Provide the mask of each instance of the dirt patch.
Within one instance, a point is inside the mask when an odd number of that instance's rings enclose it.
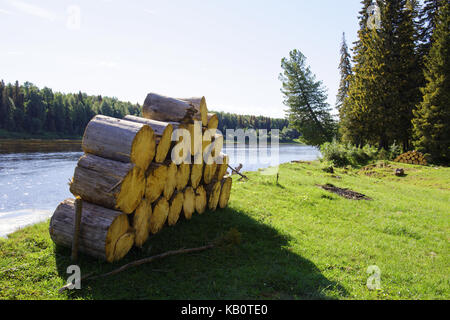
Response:
[[[328,184],[324,185],[318,185],[318,186],[327,191],[332,192],[339,195],[345,198],[353,200],[372,200],[371,198],[366,196],[366,195],[344,188],[340,188],[335,186],[331,184]]]

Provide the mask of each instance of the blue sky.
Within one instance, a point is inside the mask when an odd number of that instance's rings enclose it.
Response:
[[[348,45],[355,41],[358,27],[357,16],[361,6],[359,0],[291,0],[267,1],[240,0],[189,0],[149,1],[127,0],[54,1],[44,0],[0,0],[0,74],[6,82],[29,81],[41,87],[46,86],[61,92],[83,92],[117,97],[122,100],[143,103],[147,92],[154,92],[176,97],[205,95],[210,109],[239,113],[282,117],[286,108],[282,103],[281,86],[278,76],[281,71],[280,62],[294,48],[303,51],[312,70],[328,89],[330,105],[334,105],[339,81],[338,63],[342,31],[346,33]]]

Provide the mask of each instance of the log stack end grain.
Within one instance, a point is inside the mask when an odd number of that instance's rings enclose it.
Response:
[[[81,220],[78,228],[74,232],[75,216],[75,199],[66,199],[56,209],[51,219],[49,231],[52,239],[56,244],[71,247],[74,237],[77,242],[79,251],[88,255],[111,262],[117,261],[123,258],[133,246],[141,247],[155,234],[161,231],[165,225],[172,226],[176,225],[182,216],[189,221],[194,213],[201,214],[227,206],[231,191],[232,179],[226,176],[229,159],[227,155],[221,153],[223,146],[223,136],[217,133],[218,116],[208,112],[205,97],[175,99],[152,93],[147,96],[143,108],[143,117],[128,115],[122,120],[101,115],[96,116],[88,123],[83,137],[82,148],[85,154],[78,160],[70,186],[71,193],[80,198],[82,205]],[[187,132],[195,137],[189,144],[180,137]],[[171,154],[181,154],[180,149],[184,154],[175,161]]]
[[[409,151],[398,156],[394,161],[394,162],[398,162],[407,164],[422,165],[428,165],[428,161],[427,161],[425,156],[421,152],[413,151]]]

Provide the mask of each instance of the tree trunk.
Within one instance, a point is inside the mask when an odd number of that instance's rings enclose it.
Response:
[[[131,248],[134,242],[134,230],[131,229],[126,215],[121,212],[104,208],[87,202],[83,202],[82,207],[82,214],[79,238],[79,251],[94,257],[102,259],[111,262],[117,261],[124,257]],[[61,245],[69,248],[72,246],[74,225],[75,210],[74,199],[66,199],[57,207],[50,221],[49,233],[52,239],[57,245]]]
[[[70,184],[70,192],[76,196],[80,196],[83,200],[106,207],[107,208],[120,210],[130,215],[139,204],[144,194],[145,186],[145,175],[143,170],[130,163],[124,163],[103,158],[90,154],[86,154],[79,159],[77,167],[75,169],[74,176]]]
[[[145,171],[155,156],[155,139],[153,131],[149,126],[139,123],[114,118],[101,115],[96,115],[88,124],[85,130],[82,143],[82,148],[84,152],[96,155],[101,157],[126,163],[130,162],[135,164]]]
[[[172,133],[174,129],[174,125],[170,123],[153,120],[135,116],[128,115],[123,119],[130,121],[145,124],[149,126],[153,129],[155,135],[156,147],[156,153],[154,161],[158,163],[162,163],[166,159],[172,143],[171,139],[172,137]]]
[[[184,191],[184,196],[183,209],[184,215],[187,220],[190,220],[195,210],[195,192],[193,188],[191,187],[187,187]]]
[[[171,122],[190,123],[194,120],[198,120],[201,121],[201,112],[193,105],[185,101],[167,97],[153,93],[147,94],[142,111],[143,117],[146,118],[161,121]]]
[[[219,207],[223,209],[224,208],[227,206],[230,196],[231,192],[232,183],[232,179],[231,177],[227,177],[221,180],[221,188],[219,200]]]
[[[135,211],[132,217],[132,225],[136,232],[135,237],[135,245],[138,247],[142,247],[147,240],[149,236],[150,228],[150,221],[152,214],[152,209],[151,202],[147,199],[145,197]]]
[[[168,223],[169,226],[174,226],[177,222],[178,220],[183,207],[184,200],[184,196],[183,192],[175,192],[169,202],[169,206]]]
[[[168,217],[169,211],[169,203],[164,197],[160,197],[154,204],[153,207],[153,212],[150,221],[150,230],[152,234],[155,234],[159,232],[163,227]]]

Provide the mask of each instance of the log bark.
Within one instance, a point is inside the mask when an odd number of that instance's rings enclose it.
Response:
[[[145,171],[155,156],[155,139],[153,130],[148,125],[114,118],[101,115],[96,115],[88,124],[85,130],[82,143],[82,148],[84,152],[96,155],[101,157],[126,163],[130,162],[135,164]]]
[[[142,113],[144,118],[146,118],[161,121],[171,122],[190,123],[194,120],[198,120],[201,121],[201,115],[200,110],[195,107],[194,105],[182,100],[171,98],[154,93],[149,93],[147,96],[143,105]]]
[[[164,197],[160,197],[154,204],[153,207],[151,219],[150,224],[150,231],[153,235],[154,234],[158,233],[164,226],[164,225],[167,220],[169,212],[170,206],[169,208],[169,203]]]
[[[134,240],[134,230],[131,229],[126,215],[119,211],[112,210],[89,203],[84,201],[82,205],[82,215],[80,227],[79,242],[79,251],[88,255],[111,262],[120,260],[132,247]],[[50,221],[49,231],[51,238],[56,244],[70,248],[72,244],[74,224],[75,210],[74,199],[66,199],[58,205]],[[133,239],[133,242],[127,241],[118,241],[125,236],[129,239]]]
[[[134,242],[137,247],[142,247],[147,240],[149,236],[150,228],[150,221],[152,214],[152,208],[151,203],[148,199],[144,198],[139,205],[133,214],[132,219],[132,223],[131,224],[135,230],[135,237]]]
[[[145,175],[143,170],[131,163],[124,163],[103,158],[90,154],[86,154],[79,159],[77,167],[75,169],[74,176],[70,184],[70,192],[76,196],[80,196],[83,200],[112,209],[120,210],[130,215],[139,204],[144,194],[145,186]]]
[[[196,197],[195,198],[195,209],[198,214],[202,214],[205,212],[207,205],[207,196],[206,191],[203,186],[204,185],[199,185],[195,192]]]
[[[232,183],[232,178],[230,177],[225,177],[225,178],[221,180],[221,188],[219,200],[219,204],[218,202],[219,207],[223,209],[224,208],[228,205],[229,198],[230,198]]]
[[[213,181],[213,182],[205,186],[206,192],[207,194],[208,204],[207,206],[209,210],[214,211],[216,210],[219,201],[221,188],[221,182],[219,181]]]
[[[184,196],[183,209],[184,217],[188,220],[190,220],[195,210],[195,192],[193,188],[191,187],[187,187],[184,191]]]
[[[203,127],[208,125],[208,111],[205,97],[200,97],[202,98],[181,98],[178,100],[182,100],[187,102],[194,106],[197,110],[199,110],[202,123]]]
[[[172,197],[169,201],[169,205],[168,224],[170,226],[174,226],[177,222],[179,219],[180,214],[182,210],[184,201],[184,193],[182,192],[175,192]]]
[[[167,178],[168,172],[168,167],[164,164],[152,163],[147,171],[146,176],[147,176],[146,180],[145,197],[152,203],[158,199],[162,194],[164,190]]]
[[[126,115],[124,119],[130,121],[145,124],[149,126],[153,129],[155,135],[156,147],[156,152],[155,156],[154,161],[158,163],[162,163],[166,159],[172,143],[171,139],[174,128],[174,125],[171,123],[163,122],[144,118],[130,115]]]

